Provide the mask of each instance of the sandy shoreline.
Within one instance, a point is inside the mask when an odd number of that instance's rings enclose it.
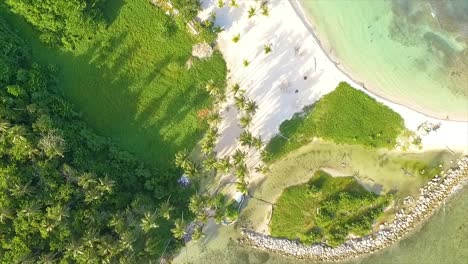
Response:
[[[238,1],[239,7],[224,6],[219,8],[216,0],[203,0],[202,5],[203,9],[199,16],[203,20],[208,18],[213,11],[216,16],[215,24],[225,28],[218,36],[218,47],[224,55],[229,71],[228,82],[230,86],[235,83],[239,83],[242,89],[246,89],[246,97],[257,102],[259,108],[253,120],[250,130],[254,135],[260,135],[265,142],[278,133],[280,124],[302,110],[305,106],[313,104],[324,95],[334,90],[340,81],[345,81],[391,108],[403,117],[407,128],[414,131],[424,122],[440,124],[440,128],[435,132],[422,137],[422,151],[448,148],[468,154],[468,122],[461,122],[432,118],[400,104],[394,103],[369,91],[347,76],[335,63],[322,48],[310,28],[310,23],[302,13],[298,0],[284,1],[269,1],[269,16],[263,16],[258,10],[256,16],[248,18],[249,7],[258,7],[260,2],[252,0]],[[239,115],[235,110],[232,94],[228,94],[228,101],[222,108],[223,121],[220,126],[220,139],[215,149],[220,157],[231,154],[239,144],[237,139],[242,130],[238,124]],[[264,45],[271,45],[272,50],[268,55],[263,52]],[[249,164],[256,164],[260,158],[254,154]],[[232,40],[233,36],[240,34],[240,39],[236,44]],[[246,68],[243,64],[244,59],[250,63]]]
[[[304,0],[289,0],[293,8],[307,29],[314,38],[328,59],[334,63],[336,68],[344,74],[348,78],[370,93],[394,104],[406,107],[429,118],[459,122],[468,122],[468,105],[466,110],[466,112],[459,116],[450,115],[447,120],[447,115],[439,112],[415,105],[415,103],[406,98],[386,95],[379,91],[373,83],[354,77],[359,75],[352,71],[340,62],[339,58],[336,56],[327,40],[319,30],[315,27],[314,18],[308,14],[302,2]]]
[[[302,110],[306,106],[313,104],[323,96],[333,91],[340,82],[345,81],[391,108],[403,117],[407,128],[415,131],[422,122],[441,123],[439,130],[422,137],[423,151],[438,149],[443,150],[447,148],[464,153],[468,153],[468,122],[449,121],[432,118],[402,105],[397,104],[376,95],[362,87],[339,69],[334,62],[322,48],[316,38],[307,28],[308,21],[298,13],[294,6],[300,4],[294,0],[268,0],[269,16],[264,16],[258,10],[261,1],[249,0],[238,1],[238,7],[230,7],[227,0],[224,6],[220,8],[217,0],[202,0],[202,10],[198,17],[202,20],[208,19],[212,12],[216,15],[215,24],[225,29],[218,35],[217,48],[223,53],[228,69],[228,90],[235,83],[239,83],[247,98],[255,101],[259,108],[254,116],[249,130],[255,136],[260,135],[265,143],[278,133],[280,124]],[[220,136],[215,149],[219,158],[231,155],[240,145],[238,138],[242,130],[238,124],[240,116],[235,107],[232,94],[228,91],[227,100],[221,107],[222,120],[219,129]],[[253,152],[248,155],[247,164],[251,169],[261,160],[257,152]],[[249,184],[260,184],[264,175],[253,172],[249,177]],[[257,14],[249,19],[248,11],[251,6],[257,7]],[[214,233],[227,231],[213,224]],[[265,55],[264,45],[271,45],[272,51]],[[222,175],[225,182],[234,179],[233,175]],[[219,241],[213,240],[210,245],[218,249]],[[240,38],[236,43],[231,40],[239,34]],[[230,192],[236,192],[235,187],[231,185]],[[243,60],[248,60],[248,66],[244,66]]]

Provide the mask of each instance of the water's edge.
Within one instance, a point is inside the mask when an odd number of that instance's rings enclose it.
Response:
[[[458,168],[448,171],[442,178],[437,176],[423,187],[420,190],[420,195],[413,208],[408,212],[401,210],[396,214],[397,218],[393,223],[387,225],[382,229],[370,235],[361,238],[351,239],[336,248],[332,248],[324,244],[316,244],[311,246],[307,246],[295,241],[277,238],[262,234],[246,229],[243,230],[244,238],[240,240],[241,243],[258,249],[269,251],[292,257],[303,259],[310,259],[318,261],[340,261],[365,256],[388,247],[405,238],[420,226],[428,221],[435,212],[468,183],[468,156],[457,161]]]
[[[352,72],[344,67],[333,55],[330,51],[327,51],[326,38],[321,37],[313,22],[313,18],[306,12],[301,0],[290,0],[289,2],[295,12],[314,39],[324,54],[335,66],[338,70],[355,83],[359,85],[368,92],[381,99],[403,107],[409,108],[410,109],[429,118],[433,118],[441,120],[448,120],[447,115],[435,112],[428,109],[416,109],[412,106],[410,101],[404,98],[393,98],[385,95],[377,89],[373,88],[371,85],[367,85],[363,82],[354,77]],[[458,116],[456,117],[451,117],[449,121],[462,122],[468,122],[468,117],[462,117]]]

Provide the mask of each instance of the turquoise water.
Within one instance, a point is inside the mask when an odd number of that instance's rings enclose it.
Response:
[[[401,102],[416,110],[441,118],[468,120],[468,0],[441,1],[411,1],[357,0],[353,1],[341,0],[303,0],[303,4],[313,23],[319,36],[325,47],[354,79],[364,82],[368,88],[393,101]]]

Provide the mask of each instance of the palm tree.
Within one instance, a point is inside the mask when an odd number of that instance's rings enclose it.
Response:
[[[245,160],[247,153],[237,148],[233,156],[233,161],[236,166],[237,166],[243,163]]]
[[[219,112],[215,112],[211,114],[208,118],[209,119],[207,119],[210,126],[215,126],[219,125],[222,119],[222,118]]]
[[[237,9],[238,5],[236,0],[230,0],[230,4],[228,4],[232,7],[236,7]]]
[[[240,88],[240,87],[239,83],[235,83],[232,87],[231,89],[234,95],[235,95],[239,92]]]
[[[245,177],[248,173],[248,169],[246,164],[244,162],[244,164],[237,166],[236,171],[235,173],[237,178],[243,181]]]
[[[195,164],[193,162],[189,161],[184,169],[184,174],[188,176],[188,177],[192,177],[196,175],[199,171]]]
[[[242,128],[246,128],[251,125],[252,121],[252,117],[248,114],[244,115],[240,118],[239,123]]]
[[[253,7],[251,6],[248,11],[248,18],[250,18],[254,16],[255,16],[256,12],[256,11],[255,7]]]
[[[245,108],[243,109],[247,112],[246,113],[254,115],[255,114],[257,109],[258,109],[258,106],[255,101],[251,100],[248,100],[245,104]]]
[[[240,110],[244,109],[246,101],[246,99],[244,95],[239,95],[234,97],[236,107]]]
[[[79,177],[78,181],[78,185],[84,189],[88,189],[96,184],[97,184],[97,182],[93,174],[91,173],[85,172]]]
[[[99,199],[105,194],[98,189],[96,188],[90,188],[85,190],[85,202],[87,203],[91,203],[97,201],[101,200]]]
[[[35,264],[38,262],[32,253],[26,254],[28,253],[25,253],[18,256],[18,259],[16,263],[27,264]]]
[[[194,231],[192,235],[192,239],[195,241],[196,241],[203,237],[204,235],[202,231],[202,227],[201,226],[197,226]]]
[[[111,218],[109,221],[108,226],[110,227],[114,227],[114,228],[116,231],[122,229],[125,225],[124,220],[125,216],[123,212],[119,212],[111,216]]]
[[[188,208],[189,208],[190,211],[196,215],[197,214],[198,214],[204,210],[204,204],[203,197],[201,196],[197,193],[196,193],[191,196]]]
[[[119,244],[122,249],[127,250],[133,251],[133,244],[136,240],[135,236],[131,231],[127,230],[128,231],[123,232],[120,236]]]
[[[245,195],[248,194],[248,186],[246,182],[245,181],[241,181],[236,183],[236,189],[240,192]]]
[[[195,221],[198,222],[206,223],[208,219],[208,217],[206,213],[200,213],[196,215]]]
[[[91,248],[87,248],[83,249],[83,254],[77,256],[77,259],[79,263],[98,263],[98,257],[95,250]]]
[[[187,167],[188,159],[188,153],[186,149],[183,150],[178,152],[177,152],[175,156],[175,165],[178,167],[183,169]]]
[[[99,238],[99,242],[97,246],[99,254],[104,261],[104,263],[110,263],[111,258],[117,254],[119,250],[119,249],[113,242],[113,238],[106,236],[107,237],[103,237]]]
[[[25,127],[17,125],[16,125],[12,127],[11,127],[8,132],[9,133],[8,135],[12,140],[13,143],[21,142],[25,142],[26,140],[27,131]]]
[[[25,216],[26,218],[27,216],[28,221],[32,221],[30,219],[36,215],[39,214],[40,210],[40,206],[35,202],[29,202],[31,203],[27,203],[21,208],[20,213],[20,214]]]
[[[240,34],[237,34],[233,36],[232,40],[235,44],[236,43],[240,40]]]
[[[29,181],[29,182],[25,184],[21,184],[15,183],[11,189],[10,191],[13,196],[17,197],[30,196],[33,192],[33,188],[31,185],[32,181]]]
[[[84,245],[89,248],[94,248],[95,245],[98,240],[98,232],[96,228],[90,228],[85,231],[84,235],[81,239]]]
[[[240,135],[239,141],[240,140],[242,146],[252,146],[253,142],[253,136],[250,131],[244,130]]]
[[[83,250],[84,248],[81,242],[74,240],[72,240],[68,245],[66,248],[65,256],[69,257],[70,258],[77,259],[78,257],[79,256],[84,254]]]
[[[218,4],[218,8],[222,8],[224,5],[224,0],[218,0],[217,4],[218,2],[217,6]]]
[[[185,222],[184,223],[183,219],[178,219],[173,223],[175,224],[174,228],[171,229],[171,231],[173,235],[176,239],[182,239],[186,234],[186,230],[185,232],[186,227]]]
[[[269,10],[268,6],[266,2],[262,3],[261,7],[262,11],[262,15],[267,16],[269,15]]]
[[[0,121],[0,132],[2,133],[6,133],[9,127],[10,127],[10,123],[5,121]]]
[[[140,226],[145,233],[148,233],[150,230],[158,228],[160,226],[156,223],[158,215],[156,210],[153,213],[147,212],[144,213],[144,217],[141,220]]]
[[[267,54],[271,52],[272,50],[271,46],[273,46],[271,44],[268,44],[264,45],[264,50],[265,54]]]
[[[230,171],[231,167],[230,157],[228,156],[224,157],[226,158],[220,159],[219,159],[216,165],[215,165],[218,170],[223,172],[227,174]]]
[[[243,62],[244,67],[248,67],[250,63],[247,59],[244,59]]]
[[[209,171],[215,168],[216,162],[217,164],[217,160],[215,156],[216,155],[208,155],[208,156],[203,162],[203,167],[205,171]]]
[[[201,151],[203,154],[208,155],[213,152],[213,150],[215,146],[214,139],[209,137],[204,137],[201,142]]]
[[[206,91],[212,96],[214,96],[218,95],[219,91],[219,90],[215,85],[213,80],[211,80],[213,79],[209,80],[205,87]]]
[[[65,140],[60,136],[54,133],[50,132],[49,132],[40,139],[38,143],[38,147],[44,152],[47,157],[52,158],[56,156],[64,157],[65,147]]]
[[[68,213],[69,209],[60,204],[58,205],[46,208],[48,218],[57,222],[61,222],[62,220],[70,215]]]
[[[42,264],[50,264],[58,262],[56,257],[58,253],[48,252],[50,253],[45,254],[40,256],[37,263]]]
[[[101,192],[104,192],[111,193],[113,188],[115,184],[115,183],[112,179],[111,181],[107,175],[103,178],[104,179],[100,178],[98,179],[99,183],[98,188]]]
[[[46,232],[47,233],[51,232],[56,226],[56,223],[50,220],[46,220],[41,222],[41,226]]]
[[[159,209],[161,216],[167,220],[169,220],[171,216],[170,217],[171,212],[176,208],[172,207],[169,202],[170,196],[166,201],[160,204]]]
[[[254,137],[252,142],[253,146],[259,150],[261,150],[263,146],[263,142],[262,141],[261,136],[257,136],[259,137]]]
[[[216,127],[211,127],[207,132],[207,134],[208,136],[216,139],[218,136],[219,138],[219,129]]]
[[[7,219],[13,219],[13,212],[8,208],[4,207],[0,207],[0,223],[5,223]]]

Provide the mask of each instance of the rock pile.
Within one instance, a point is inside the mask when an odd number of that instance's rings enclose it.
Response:
[[[208,58],[212,56],[213,52],[213,50],[211,46],[209,44],[205,43],[199,43],[201,44],[197,44],[192,47],[192,56],[202,59]]]
[[[251,230],[244,229],[243,233],[245,236],[240,242],[247,245],[264,250],[276,252],[281,254],[298,258],[307,258],[322,261],[337,261],[360,256],[377,251],[399,240],[407,234],[415,227],[429,218],[449,197],[468,183],[468,156],[457,161],[458,168],[447,171],[443,177],[437,176],[420,189],[420,195],[418,199],[414,201],[412,209],[407,212],[401,210],[396,213],[396,219],[390,224],[385,225],[378,231],[370,235],[359,238],[351,239],[337,247],[333,248],[325,244],[316,244],[309,246],[304,245],[298,242],[285,239],[274,238]]]

